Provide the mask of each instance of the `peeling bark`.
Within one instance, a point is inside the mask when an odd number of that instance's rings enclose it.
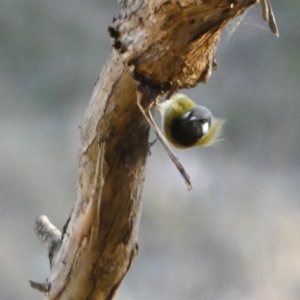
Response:
[[[106,300],[113,299],[114,295],[138,251],[137,236],[140,217],[140,204],[148,146],[149,126],[137,105],[136,83],[134,77],[140,84],[158,89],[163,93],[171,93],[177,89],[193,87],[200,82],[207,82],[216,65],[214,60],[216,45],[225,26],[235,17],[241,14],[258,0],[147,0],[123,1],[123,7],[118,17],[109,28],[114,48],[95,86],[81,129],[81,144],[79,156],[79,171],[77,199],[69,221],[63,233],[61,241],[57,242],[58,231],[49,225],[43,232],[54,232],[55,249],[51,248],[51,239],[46,240],[53,256],[50,275],[40,287],[46,287],[44,299],[91,299]],[[46,235],[38,233],[43,241]],[[40,284],[33,283],[37,288]]]

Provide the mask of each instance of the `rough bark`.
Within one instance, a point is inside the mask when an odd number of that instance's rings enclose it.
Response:
[[[79,171],[77,199],[69,221],[64,231],[61,244],[51,250],[51,234],[55,232],[53,239],[57,243],[58,232],[44,222],[42,226],[37,226],[38,235],[47,245],[51,261],[51,272],[45,283],[41,284],[40,290],[45,291],[45,299],[90,299],[107,300],[112,299],[138,250],[137,237],[140,215],[140,205],[145,166],[148,150],[148,139],[149,127],[136,103],[136,81],[150,89],[155,88],[165,93],[172,93],[175,89],[193,87],[198,83],[207,81],[216,65],[214,60],[216,45],[225,26],[236,16],[242,13],[258,0],[171,0],[132,0],[123,2],[123,7],[118,17],[109,28],[114,48],[95,86],[81,129],[81,144],[79,156]]]

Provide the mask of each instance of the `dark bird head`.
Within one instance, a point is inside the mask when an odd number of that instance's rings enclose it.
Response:
[[[180,116],[172,120],[170,132],[173,139],[179,144],[183,146],[188,147],[193,145],[201,138],[208,133],[211,126],[212,120],[212,115],[210,111],[206,108],[202,106],[195,106],[195,107],[187,111]]]

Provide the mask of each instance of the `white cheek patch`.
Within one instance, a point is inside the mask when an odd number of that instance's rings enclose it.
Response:
[[[206,122],[202,125],[202,128],[203,134],[207,134],[207,133],[209,130],[209,124],[210,123]]]

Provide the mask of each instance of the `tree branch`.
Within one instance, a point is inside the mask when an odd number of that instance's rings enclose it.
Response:
[[[48,234],[39,236],[46,242],[48,250],[54,248],[50,275],[40,289],[45,293],[47,299],[89,299],[108,300],[112,298],[129,268],[138,250],[137,243],[137,236],[140,217],[140,203],[148,145],[149,126],[137,104],[136,83],[133,78],[143,78],[142,83],[150,92],[155,90],[161,93],[173,93],[176,89],[193,87],[200,82],[206,82],[216,67],[214,58],[217,44],[223,29],[233,18],[241,14],[250,6],[256,3],[256,0],[211,0],[207,1],[191,0],[130,0],[124,2],[119,16],[109,28],[114,48],[95,86],[81,129],[81,144],[79,156],[79,173],[77,199],[62,238],[58,231],[49,225],[48,230],[54,238],[48,239]]]

